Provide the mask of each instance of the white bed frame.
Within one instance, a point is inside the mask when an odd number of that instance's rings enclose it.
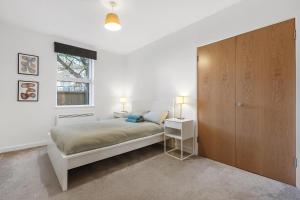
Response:
[[[144,147],[163,141],[163,132],[158,134],[132,140],[118,144],[106,147],[69,155],[66,155],[59,150],[56,145],[53,141],[49,132],[48,137],[48,144],[47,149],[49,157],[53,167],[62,189],[65,192],[68,188],[68,170],[91,163],[111,157],[131,151],[137,149]],[[81,117],[92,117],[92,115],[83,115],[85,116],[76,115],[76,118]],[[66,117],[58,116],[56,121],[59,122],[60,118],[66,119]]]

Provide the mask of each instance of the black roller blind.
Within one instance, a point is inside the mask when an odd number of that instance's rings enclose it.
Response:
[[[54,42],[54,51],[57,53],[62,53],[71,55],[76,56],[88,58],[95,60],[97,60],[97,52],[95,51],[90,50],[82,48],[69,45],[56,42]]]

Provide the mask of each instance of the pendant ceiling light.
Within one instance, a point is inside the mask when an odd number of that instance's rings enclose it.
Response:
[[[117,14],[113,13],[114,9],[115,6],[116,8],[116,2],[112,2],[114,1],[110,2],[111,8],[112,8],[112,12],[107,14],[106,16],[105,23],[104,27],[108,30],[113,31],[118,31],[122,28],[120,22],[119,18]]]

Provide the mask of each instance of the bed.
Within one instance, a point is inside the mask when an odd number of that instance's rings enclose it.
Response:
[[[74,168],[94,162],[117,155],[153,144],[163,141],[163,127],[158,124],[150,122],[131,123],[126,121],[123,117],[118,119],[112,119],[99,122],[93,121],[91,122],[59,125],[53,128],[48,135],[49,139],[48,146],[48,154],[62,189],[65,192],[68,188],[68,170]]]

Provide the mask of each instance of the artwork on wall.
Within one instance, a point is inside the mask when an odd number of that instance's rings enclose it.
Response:
[[[18,101],[30,102],[33,101],[38,101],[39,83],[35,81],[25,81],[19,80],[18,83]]]
[[[26,54],[18,53],[18,74],[31,75],[39,76],[39,57],[34,55],[30,55]]]

